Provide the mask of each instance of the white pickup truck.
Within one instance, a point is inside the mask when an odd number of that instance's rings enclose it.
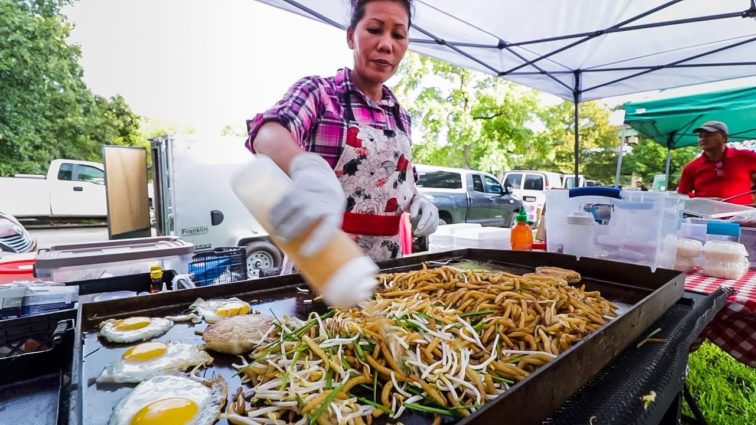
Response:
[[[18,218],[105,218],[107,214],[106,194],[103,163],[63,159],[56,159],[51,162],[46,176],[19,174],[13,177],[0,177],[0,211]]]

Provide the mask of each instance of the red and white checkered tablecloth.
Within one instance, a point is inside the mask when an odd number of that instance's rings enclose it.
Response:
[[[729,298],[728,303],[720,312],[708,327],[703,331],[702,336],[707,338],[740,361],[756,368],[756,270],[750,270],[740,280],[727,280],[705,276],[700,271],[689,274],[686,278],[685,288],[689,291],[710,294],[719,287],[724,286],[732,288],[738,292]]]

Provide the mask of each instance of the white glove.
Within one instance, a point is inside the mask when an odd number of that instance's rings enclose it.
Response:
[[[313,153],[304,153],[294,157],[290,165],[290,176],[293,182],[289,191],[271,210],[268,217],[276,235],[287,241],[299,237],[316,222],[320,221],[300,250],[300,254],[306,257],[311,256],[321,250],[341,226],[346,205],[346,200],[342,187],[330,165],[320,155]]]
[[[410,208],[410,216],[411,220],[414,225],[414,236],[423,237],[428,236],[436,231],[439,219],[439,215],[437,207],[429,200],[421,194],[416,194],[411,203]]]

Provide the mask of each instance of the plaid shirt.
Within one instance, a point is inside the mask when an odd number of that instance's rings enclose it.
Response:
[[[257,115],[247,123],[249,137],[246,142],[246,147],[255,153],[252,143],[263,124],[269,121],[275,121],[288,128],[297,144],[305,151],[318,153],[334,168],[342,152],[349,124],[346,118],[346,95],[350,95],[351,106],[355,119],[360,123],[383,129],[399,129],[403,127],[409,136],[411,121],[408,113],[400,106],[393,93],[384,84],[382,100],[376,102],[366,97],[352,82],[349,69],[345,68],[338,71],[335,76],[324,78],[316,76],[306,77],[296,82],[288,91],[285,96],[270,109]],[[400,116],[401,126],[396,122],[396,116]]]

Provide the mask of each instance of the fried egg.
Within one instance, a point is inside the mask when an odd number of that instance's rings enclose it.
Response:
[[[123,383],[127,382],[132,383],[143,381],[164,372],[177,371],[183,371],[191,367],[199,365],[210,365],[214,359],[199,346],[190,344],[178,343],[165,343],[152,341],[140,344],[132,347],[125,351],[120,358],[109,365],[95,381],[102,383]]]
[[[206,322],[211,324],[216,322],[223,318],[247,314],[250,312],[250,304],[237,298],[206,300],[199,298],[189,307],[203,317]]]
[[[140,383],[123,399],[114,408],[108,425],[210,425],[215,422],[226,401],[227,390],[225,381],[220,377],[207,381],[202,382],[188,377],[176,375],[158,375]]]
[[[148,340],[161,335],[168,331],[173,325],[172,321],[162,318],[136,317],[131,317],[124,319],[110,319],[100,324],[100,328],[99,335],[110,342],[123,343]]]

